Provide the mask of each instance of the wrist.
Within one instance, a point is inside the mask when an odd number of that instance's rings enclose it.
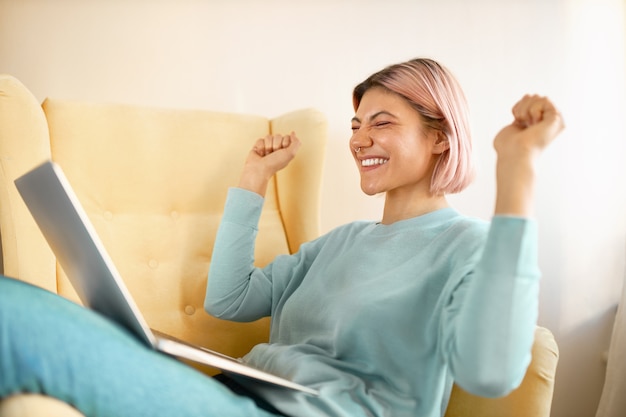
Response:
[[[264,197],[270,180],[271,176],[264,173],[253,171],[248,169],[244,169],[239,181],[238,187],[246,190],[254,192]]]
[[[496,174],[496,181],[497,185],[495,214],[500,215],[509,215],[525,217],[531,217],[533,212],[534,200],[535,166],[534,159],[515,158],[510,160],[505,158],[501,159],[499,158],[497,163]]]

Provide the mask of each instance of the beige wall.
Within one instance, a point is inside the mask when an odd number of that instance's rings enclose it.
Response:
[[[299,107],[317,107],[329,116],[331,141],[328,148],[323,194],[322,221],[324,231],[355,218],[379,218],[383,198],[366,198],[359,192],[356,173],[347,150],[351,110],[350,91],[354,84],[382,66],[416,56],[432,56],[451,68],[464,85],[470,101],[480,170],[477,181],[467,192],[452,199],[455,206],[466,213],[489,218],[493,199],[493,155],[490,139],[509,118],[509,107],[525,92],[548,94],[562,107],[569,129],[542,158],[537,216],[541,229],[541,262],[545,277],[542,286],[540,321],[556,333],[562,352],[553,412],[554,417],[587,417],[593,415],[603,382],[602,353],[607,346],[614,306],[624,277],[626,242],[626,177],[624,29],[624,0],[394,0],[390,1],[322,0],[300,1],[278,0],[108,0],[0,0],[0,72],[10,73],[21,79],[40,100],[47,97],[258,113],[271,116]]]

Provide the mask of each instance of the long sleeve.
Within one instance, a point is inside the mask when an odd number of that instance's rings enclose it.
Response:
[[[264,200],[260,195],[241,189],[234,188],[229,190],[223,217],[218,230],[214,247],[209,275],[204,307],[207,312],[215,316],[241,321],[251,321],[270,314],[271,304],[271,284],[270,277],[265,276],[262,271],[254,267],[254,248],[258,224]]]
[[[516,388],[522,380],[529,362],[537,316],[539,279],[540,273],[537,266],[536,225],[533,221],[521,218],[495,216],[492,221],[482,255],[474,269],[456,288],[451,302],[445,310],[443,321],[444,345],[448,355],[448,362],[456,382],[465,389],[476,394],[486,396],[501,396]]]
[[[289,294],[296,289],[311,263],[316,257],[323,238],[303,244],[297,253],[290,255],[279,255],[269,264],[263,268],[255,267],[254,262],[255,242],[258,230],[258,224],[264,200],[260,195],[240,188],[231,188],[228,194],[223,217],[216,237],[209,274],[204,306],[205,310],[213,316],[236,321],[250,321],[275,314],[277,310],[280,315],[280,305]]]

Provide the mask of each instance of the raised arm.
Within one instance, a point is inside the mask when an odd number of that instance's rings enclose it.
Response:
[[[495,212],[480,260],[457,288],[447,309],[444,334],[450,366],[457,383],[470,392],[484,396],[499,396],[507,394],[521,382],[529,362],[537,319],[540,272],[537,259],[537,232],[535,222],[530,219],[534,202],[535,168],[536,159],[564,127],[560,114],[547,98],[536,96],[524,96],[513,108],[514,121],[499,132],[494,141],[497,156],[497,192]]]
[[[289,135],[269,135],[256,141],[246,160],[238,188],[229,190],[228,196],[223,217],[219,227],[214,246],[205,300],[205,310],[214,316],[244,321],[253,320],[270,314],[273,286],[270,270],[265,271],[254,267],[254,252],[258,223],[260,217],[268,182],[275,173],[286,166],[294,157],[300,145],[295,133]]]

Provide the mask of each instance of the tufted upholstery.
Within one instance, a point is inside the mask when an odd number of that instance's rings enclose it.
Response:
[[[0,234],[5,275],[20,278],[77,301],[77,297],[16,191],[13,180],[50,157],[61,165],[111,256],[151,327],[234,356],[241,356],[253,345],[267,339],[267,320],[244,324],[221,321],[204,314],[202,307],[214,236],[221,216],[227,188],[237,184],[243,161],[254,140],[270,132],[297,132],[302,141],[302,149],[287,169],[278,173],[269,188],[259,228],[256,258],[259,265],[265,264],[278,254],[296,251],[300,244],[318,236],[319,190],[326,137],[326,120],[320,113],[312,110],[297,111],[272,119],[257,116],[192,110],[171,110],[119,105],[92,104],[46,99],[41,105],[16,78],[0,75]],[[531,366],[521,387],[506,398],[493,400],[476,397],[454,388],[446,417],[549,417],[558,350],[552,334],[546,329],[538,328]],[[0,417],[73,417],[82,415],[69,405],[44,396],[23,394],[0,400]],[[211,374],[214,369],[202,369]]]

